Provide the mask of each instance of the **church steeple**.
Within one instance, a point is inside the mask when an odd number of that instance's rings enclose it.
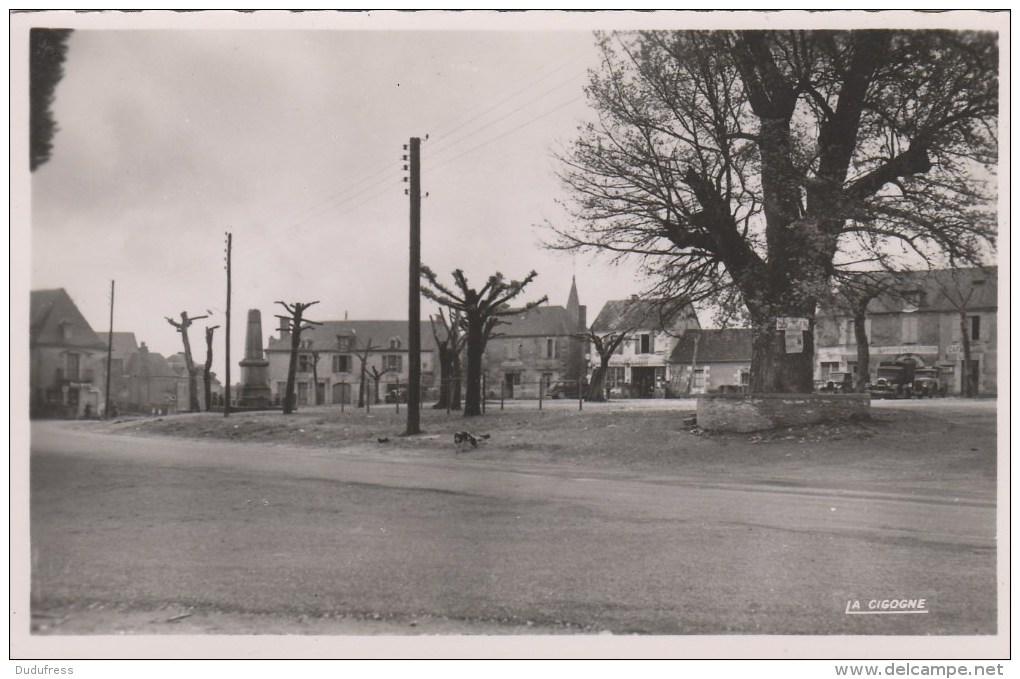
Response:
[[[567,315],[576,323],[578,330],[583,330],[586,326],[586,307],[580,305],[579,300],[576,283],[576,276],[572,276],[572,283],[566,306]]]

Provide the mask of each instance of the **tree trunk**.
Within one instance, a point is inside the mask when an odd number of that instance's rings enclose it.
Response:
[[[605,386],[608,369],[608,359],[604,360],[600,359],[600,365],[596,366],[593,372],[591,382],[589,386],[585,400],[595,402],[606,402]]]
[[[967,324],[967,315],[966,310],[961,310],[959,314],[960,332],[963,355],[963,359],[961,369],[961,395],[967,398],[973,398],[976,394],[975,379],[976,375],[971,375],[971,350],[970,339]]]
[[[452,400],[450,406],[450,410],[460,410],[462,407],[462,369],[460,352],[455,350],[452,354],[450,363],[452,388],[450,396]]]
[[[312,392],[312,403],[316,406],[320,405],[318,399],[317,359],[313,359],[312,368],[313,375]]]
[[[205,410],[210,411],[212,407],[212,396],[211,373],[213,358],[212,336],[209,335],[207,345],[207,355],[203,373],[204,379]]]
[[[865,393],[867,382],[870,382],[870,345],[866,330],[866,311],[863,309],[856,309],[854,317],[854,329],[856,342],[857,362],[857,382],[855,390],[859,393]]]
[[[811,393],[813,389],[813,356],[814,304],[813,299],[810,304],[791,309],[785,313],[760,313],[752,316],[752,348],[750,386],[751,393]],[[808,318],[808,330],[776,330],[778,317]],[[787,353],[786,335],[800,334],[803,341],[799,352]]]
[[[438,363],[440,369],[439,374],[439,392],[438,399],[432,409],[445,410],[451,396],[451,369],[450,352],[447,345],[437,341]]]
[[[481,323],[469,323],[467,345],[467,366],[466,391],[464,407],[464,417],[481,416],[481,411],[481,367],[484,348],[484,340],[482,336]]]
[[[300,317],[295,317],[294,322],[295,328],[291,334],[291,350],[283,406],[283,414],[291,414],[295,409],[295,385],[298,356],[298,352],[300,344],[300,333],[296,330],[300,323]]]
[[[186,326],[181,328],[182,339],[185,351],[185,355],[186,369],[188,378],[189,412],[200,412],[200,406],[198,396],[196,373],[196,369],[192,358],[192,354]]]

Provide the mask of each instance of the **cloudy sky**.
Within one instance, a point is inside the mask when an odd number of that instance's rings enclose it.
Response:
[[[461,267],[477,282],[496,271],[517,279],[534,269],[540,274],[521,301],[548,295],[552,304],[565,304],[573,274],[592,320],[607,300],[626,297],[647,287],[631,267],[542,249],[547,224],[566,225],[555,155],[592,116],[582,93],[588,70],[598,65],[592,30],[637,27],[687,28],[720,23],[719,15],[662,13],[301,13],[41,13],[27,17],[37,25],[75,27],[53,109],[59,127],[50,161],[14,189],[13,234],[26,233],[27,284],[33,289],[65,287],[98,332],[108,329],[110,280],[116,280],[115,331],[132,331],[153,350],[170,355],[182,347],[166,316],[211,314],[191,327],[197,361],[204,361],[203,326],[225,324],[225,232],[233,232],[233,363],[242,357],[246,310],[261,309],[265,336],[276,326],[277,300],[319,303],[308,312],[312,320],[406,318],[408,218],[403,149],[411,136],[427,137],[422,152],[422,260],[442,275]],[[725,18],[746,27],[844,27],[920,21],[915,14],[745,14]],[[27,49],[27,35],[13,32],[12,53]],[[215,370],[223,376],[222,344],[218,342]],[[15,28],[24,28],[27,15],[14,15]],[[436,308],[425,301],[424,316]]]
[[[542,249],[545,221],[563,224],[554,155],[589,115],[582,90],[587,70],[597,63],[591,30],[215,30],[196,24],[201,30],[79,29],[70,38],[64,78],[57,87],[54,111],[59,127],[51,160],[31,176],[31,288],[66,288],[97,332],[108,329],[110,280],[116,280],[115,331],[132,331],[153,350],[168,354],[181,350],[180,338],[164,317],[213,313],[191,327],[197,361],[204,360],[203,327],[225,321],[224,233],[233,232],[232,360],[242,358],[245,311],[261,309],[265,335],[275,326],[276,300],[321,302],[308,313],[313,320],[406,318],[409,199],[404,195],[403,146],[411,136],[427,137],[422,151],[422,260],[444,276],[460,266],[475,280],[497,271],[518,279],[534,268],[540,274],[524,299],[548,295],[552,304],[565,304],[573,274],[592,318],[606,300],[642,291],[632,271]]]

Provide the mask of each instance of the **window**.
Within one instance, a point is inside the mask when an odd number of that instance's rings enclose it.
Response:
[[[388,355],[384,357],[384,369],[388,372],[402,372],[402,356],[398,355]]]
[[[305,373],[312,371],[312,365],[313,361],[311,356],[307,354],[299,354],[298,361],[297,372]]]
[[[821,362],[821,379],[829,379],[828,377],[830,373],[839,371],[840,362]]]
[[[334,355],[332,359],[333,366],[332,367],[334,373],[347,373],[351,372],[351,356],[347,355]]]
[[[650,334],[641,334],[639,342],[640,342],[639,349],[638,353],[645,354],[652,353],[653,349],[652,348],[653,344]]]
[[[609,387],[614,387],[625,383],[625,367],[609,367],[606,378],[606,385]]]
[[[544,358],[556,358],[556,340],[553,338],[547,338],[546,340],[545,353]]]
[[[78,381],[80,377],[80,354],[70,353],[66,355],[66,372],[65,379],[72,381]]]
[[[389,348],[393,350],[400,349],[401,347],[401,341],[399,337],[394,337],[389,340]]]
[[[59,325],[60,325],[60,331],[64,341],[68,341],[72,339],[73,335],[73,328],[70,322],[66,321],[62,321]]]
[[[974,316],[970,316],[970,328],[971,340],[981,340],[981,329],[980,325],[981,317],[976,315]]]
[[[351,337],[342,336],[338,335],[337,338],[338,348],[338,352],[345,353],[350,351],[351,341]]]
[[[554,374],[546,372],[547,373],[542,373],[541,381],[542,387],[542,392],[547,393],[551,386],[553,375]]]
[[[704,369],[695,369],[693,377],[693,382],[692,387],[695,389],[703,389],[706,384],[706,375]]]
[[[913,344],[917,342],[918,336],[918,318],[913,315],[908,315],[903,318],[902,323],[902,342],[905,344]]]
[[[304,382],[299,382],[297,385],[297,401],[298,405],[308,405],[309,385]]]

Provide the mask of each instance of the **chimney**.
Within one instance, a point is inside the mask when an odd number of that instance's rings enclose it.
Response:
[[[290,334],[290,318],[280,318],[280,339],[283,340],[288,338]]]
[[[637,301],[638,299],[638,295],[636,294],[632,294],[630,299],[632,300],[630,301]]]

